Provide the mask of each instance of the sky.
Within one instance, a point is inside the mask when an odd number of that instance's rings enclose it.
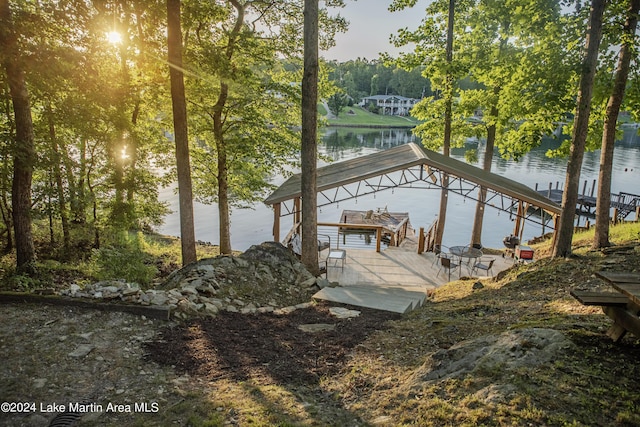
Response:
[[[346,0],[344,8],[334,10],[338,12],[350,22],[348,33],[341,33],[336,36],[336,46],[327,51],[319,52],[326,60],[336,60],[342,62],[360,57],[370,60],[378,58],[380,52],[388,52],[394,56],[400,51],[389,43],[389,36],[401,28],[407,27],[411,30],[416,29],[424,15],[424,10],[426,5],[424,1],[419,1],[417,6],[397,12],[389,12],[388,7],[392,0]],[[403,51],[411,51],[406,46]]]

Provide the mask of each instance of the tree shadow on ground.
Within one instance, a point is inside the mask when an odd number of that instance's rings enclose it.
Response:
[[[400,319],[401,315],[393,313],[357,307],[347,307],[362,312],[355,318],[339,319],[329,313],[329,303],[320,303],[311,307],[280,315],[272,313],[250,314],[223,312],[214,318],[200,319],[175,327],[163,329],[158,340],[147,344],[147,358],[164,365],[172,365],[177,370],[207,381],[230,380],[240,383],[246,381],[256,385],[277,385],[294,390],[298,385],[313,389],[318,387],[322,378],[337,373],[347,365],[349,354],[372,333],[385,327],[387,321]],[[322,324],[333,325],[333,330],[310,333],[300,330],[299,325]]]

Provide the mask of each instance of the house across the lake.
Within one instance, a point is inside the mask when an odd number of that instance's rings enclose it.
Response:
[[[369,107],[373,106],[378,108],[379,114],[386,115],[407,116],[414,105],[420,101],[419,99],[405,97],[397,95],[374,95],[362,99],[358,105],[362,107],[372,109]]]

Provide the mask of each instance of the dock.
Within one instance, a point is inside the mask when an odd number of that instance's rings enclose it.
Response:
[[[346,260],[345,265],[329,263],[326,278],[340,286],[324,288],[314,295],[314,299],[322,300],[401,313],[406,313],[422,306],[430,293],[449,281],[447,271],[441,271],[436,255],[432,252],[418,253],[398,247],[389,247],[380,252],[362,249],[346,249]],[[493,276],[515,265],[512,258],[486,254],[482,259],[494,259]],[[467,277],[471,275],[470,266],[464,265],[452,274],[451,280],[456,280],[460,277]],[[322,259],[326,254],[319,254]]]
[[[630,213],[636,212],[636,221],[638,216],[640,208],[640,195],[622,192],[616,194],[612,192],[611,199],[610,208],[615,209],[615,221],[624,221]],[[594,180],[589,194],[587,194],[587,181],[584,182],[582,193],[579,193],[576,208],[576,214],[591,218],[595,218],[595,210],[597,203],[597,199],[594,195],[596,185],[596,181]],[[556,181],[555,188],[553,188],[553,183],[549,183],[548,189],[543,190],[539,190],[537,183],[535,189],[540,194],[559,204],[563,203],[562,202],[564,190],[560,188],[560,183]]]
[[[366,234],[368,231],[357,227],[357,225],[369,225],[382,227],[383,233],[382,240],[390,246],[399,246],[406,237],[414,234],[410,224],[409,213],[405,212],[390,212],[385,208],[381,209],[364,211],[354,210],[343,210],[340,217],[340,224],[350,224],[346,226],[339,227],[339,233],[343,235],[350,234]],[[373,233],[372,229],[369,233]]]

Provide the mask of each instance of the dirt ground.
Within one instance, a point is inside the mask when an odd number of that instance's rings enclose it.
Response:
[[[216,380],[224,377],[239,381],[259,378],[261,383],[315,383],[323,376],[334,374],[343,366],[348,354],[372,332],[383,327],[386,321],[400,318],[399,314],[362,308],[352,308],[362,312],[357,318],[338,319],[329,313],[329,305],[320,303],[305,309],[300,309],[286,315],[278,315],[271,313],[250,315],[228,312],[222,313],[214,319],[195,320],[187,324],[162,330],[159,340],[146,344],[149,359],[158,363],[175,366],[177,370],[212,380]],[[333,330],[307,332],[300,329],[300,325],[333,325]]]
[[[163,425],[168,422],[174,425],[190,425],[187,414],[175,409],[187,401],[193,404],[192,391],[212,382],[227,379],[235,383],[250,380],[255,384],[289,384],[308,391],[317,386],[320,378],[337,372],[345,366],[350,352],[374,331],[384,327],[386,321],[400,318],[397,314],[359,308],[361,314],[356,318],[339,319],[329,313],[329,305],[315,305],[286,314],[246,314],[223,312],[216,317],[177,323],[148,319],[138,315],[45,305],[2,304],[0,310],[3,326],[0,330],[0,401],[13,403],[14,407],[0,413],[0,426],[45,426],[78,421],[80,425]],[[305,332],[298,328],[302,325],[333,325],[333,330]],[[221,425],[235,425],[233,414],[221,413]],[[328,398],[326,412],[339,411]]]

